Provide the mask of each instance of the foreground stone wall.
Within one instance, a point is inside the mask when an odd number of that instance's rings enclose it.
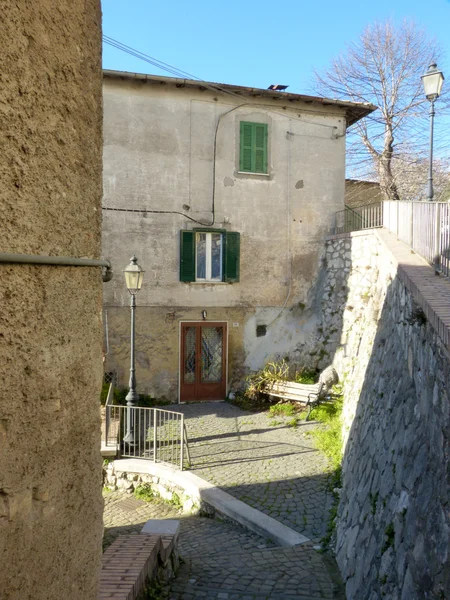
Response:
[[[101,269],[0,264],[0,378],[2,389],[0,400],[0,595],[3,600],[95,600],[101,556],[102,515],[100,439],[98,397],[102,378]],[[100,252],[101,148],[101,17],[99,0],[66,0],[56,3],[17,1],[2,4],[2,84],[0,88],[0,202],[2,217],[1,252],[99,258]]]
[[[382,597],[405,600],[448,597],[450,586],[449,534],[450,530],[449,498],[450,488],[450,429],[448,383],[450,379],[450,365],[448,351],[398,275],[397,264],[381,240],[374,234],[355,234],[351,237],[329,241],[327,248],[327,278],[325,282],[323,336],[324,348],[345,382],[344,435],[346,444],[343,464],[342,487],[337,523],[337,557],[349,600],[376,600]]]

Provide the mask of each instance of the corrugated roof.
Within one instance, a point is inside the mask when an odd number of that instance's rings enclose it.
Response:
[[[278,101],[279,100],[286,102],[300,102],[310,104],[319,104],[323,106],[336,106],[346,111],[348,127],[377,109],[375,105],[368,103],[359,103],[294,93],[274,91],[273,90],[256,88],[211,82],[169,77],[112,70],[104,70],[103,74],[105,78],[140,80],[163,84],[173,84],[176,88],[193,87],[202,90],[210,89],[212,91],[219,93],[231,92],[239,96],[246,96],[256,98],[260,97]]]

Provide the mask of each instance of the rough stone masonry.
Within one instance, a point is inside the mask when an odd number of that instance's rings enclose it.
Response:
[[[102,520],[100,433],[98,395],[102,380],[101,269],[15,264],[1,264],[0,269],[0,505],[0,596],[1,600],[96,600],[101,554]],[[0,252],[95,258],[100,256],[102,107],[101,102],[101,13],[99,0],[64,0],[57,2],[33,2],[19,0],[1,3],[2,59],[0,97],[0,205],[2,214]]]
[[[442,599],[450,597],[450,565],[449,554],[450,431],[448,383],[450,379],[449,352],[400,277],[397,263],[383,241],[384,232],[353,235],[328,241],[326,252],[327,270],[323,300],[322,343],[327,356],[344,379],[345,392],[344,423],[345,454],[343,463],[342,486],[337,521],[337,558],[349,600],[377,600],[383,597],[391,600]]]

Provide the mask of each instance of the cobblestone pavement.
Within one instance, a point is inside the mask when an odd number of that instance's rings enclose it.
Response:
[[[288,426],[293,417],[273,417],[268,413],[249,413],[225,402],[171,406],[167,408],[184,413],[191,455],[191,471],[237,498],[315,541],[324,536],[331,502],[331,497],[327,489],[329,469],[326,458],[315,448],[312,438],[308,434],[316,425],[312,422],[300,422],[297,427]]]
[[[174,581],[161,593],[161,597],[179,600],[295,600],[343,599],[335,565],[326,556],[319,554],[308,544],[291,548],[281,548],[227,520],[223,521],[207,518],[182,516],[177,509],[156,499],[149,503],[136,499],[124,492],[105,493],[105,545],[110,544],[117,535],[140,531],[145,521],[151,518],[179,518],[181,526],[179,548],[182,564]]]

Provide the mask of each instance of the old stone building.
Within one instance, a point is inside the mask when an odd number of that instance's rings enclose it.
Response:
[[[262,366],[270,356],[288,355],[295,361],[295,347],[308,341],[318,317],[310,309],[310,292],[318,273],[326,235],[333,226],[335,212],[344,207],[345,165],[345,136],[347,127],[372,111],[375,107],[281,92],[147,75],[106,71],[104,75],[104,156],[103,253],[110,258],[117,273],[127,265],[133,252],[146,272],[142,289],[137,296],[137,378],[139,390],[181,401],[224,398],[229,390],[240,385],[245,374]],[[129,298],[121,276],[105,289],[109,347],[106,368],[117,370],[122,384],[126,386],[129,363]]]
[[[383,195],[380,189],[379,183],[375,182],[347,178],[345,181],[345,207],[355,208],[372,204],[383,201]]]
[[[0,262],[0,458],[0,599],[7,600],[96,600],[101,553],[102,519],[100,435],[98,396],[102,381],[101,268],[27,264],[22,256],[22,263]],[[0,96],[0,202],[2,217],[0,254],[38,255],[98,259],[100,254],[101,150],[101,13],[99,0],[63,0],[57,3],[19,1],[2,3],[2,60]]]

